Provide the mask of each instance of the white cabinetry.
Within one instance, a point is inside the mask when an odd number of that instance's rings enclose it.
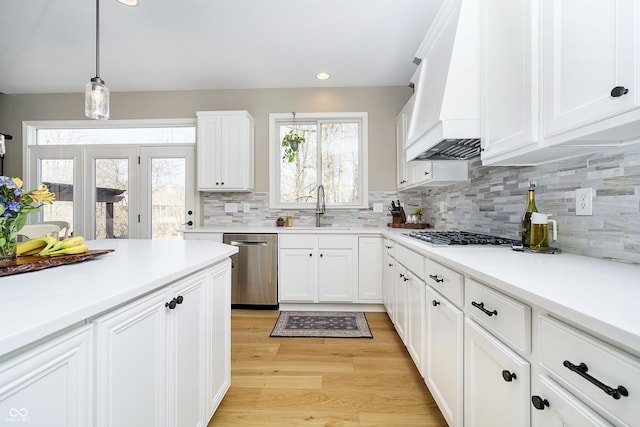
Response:
[[[137,426],[141,425],[194,427],[206,424],[229,385],[230,357],[228,346],[223,340],[230,339],[227,322],[223,317],[230,314],[226,305],[231,304],[227,294],[229,265],[213,274],[199,274],[127,305],[95,320],[97,345],[96,364],[96,401],[95,421],[97,426]],[[221,312],[212,313],[215,297],[225,302],[225,307],[215,306]],[[214,299],[210,292],[217,292]]]
[[[407,134],[413,109],[415,96],[412,96],[400,113],[396,120],[396,140],[397,160],[396,164],[397,168],[397,186],[398,190],[406,188],[412,184],[411,179],[414,177],[411,169],[412,165],[411,163],[407,162],[405,151],[407,138]]]
[[[406,344],[408,351],[420,373],[424,376],[424,369],[423,365],[424,359],[424,352],[425,336],[424,332],[426,311],[425,308],[425,285],[424,281],[410,271],[407,271],[406,276],[406,307],[407,329],[406,338],[407,336]]]
[[[354,302],[354,285],[356,281],[357,269],[357,238],[352,235],[281,235],[279,239],[279,302]]]
[[[529,363],[507,347],[470,319],[465,319],[464,392],[464,423],[466,427],[477,427],[492,426],[499,427],[530,426],[529,394],[530,390],[530,370]]]
[[[415,160],[408,163],[413,163],[412,172],[413,170],[412,188],[427,186],[443,186],[462,181],[468,181],[468,162],[459,160],[455,161],[439,161]]]
[[[379,303],[383,302],[383,270],[383,264],[381,263],[383,255],[383,238],[379,237],[370,237],[360,236],[358,239],[358,288],[357,301],[362,302]]]
[[[90,326],[85,326],[60,336],[0,363],[0,384],[6,385],[0,388],[0,425],[22,425],[56,427],[82,427],[92,425],[91,416],[92,411],[91,386],[93,377],[91,360],[92,354],[92,333]]]
[[[395,264],[396,262],[393,256],[393,251],[395,243],[389,239],[384,239],[383,274],[383,299],[385,307],[390,319],[393,321],[395,313]]]
[[[585,1],[564,1],[544,0],[542,18],[543,50],[543,98],[544,138],[550,137],[574,130],[578,131],[561,139],[565,140],[603,130],[612,125],[616,126],[626,121],[620,117],[609,125],[606,120],[640,107],[640,61],[638,57],[640,42],[637,31],[640,17],[640,2],[635,0]],[[617,87],[622,87],[617,94],[611,91]],[[594,139],[602,140],[605,135],[600,135]],[[640,113],[635,113],[635,119],[640,118]],[[628,135],[637,137],[637,125],[636,132]],[[615,140],[621,138],[611,135]]]
[[[481,0],[481,44],[482,48],[481,63],[481,89],[482,155],[483,163],[487,163],[497,156],[524,147],[535,145],[538,140],[538,79],[537,66],[538,62],[537,17],[538,2],[527,0],[513,0],[506,2],[499,0]]]
[[[435,284],[430,282],[431,286],[426,286],[426,328],[425,335],[426,339],[424,363],[424,379],[449,426],[463,426],[463,335],[464,315],[462,311],[434,289]]]
[[[253,191],[254,187],[254,118],[246,111],[220,111],[210,112],[198,111],[197,116],[197,188],[201,191]]]

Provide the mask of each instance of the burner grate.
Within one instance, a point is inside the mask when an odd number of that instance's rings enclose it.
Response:
[[[434,246],[467,245],[506,245],[519,244],[521,241],[485,234],[461,231],[415,231],[409,233],[409,236],[426,242]]]

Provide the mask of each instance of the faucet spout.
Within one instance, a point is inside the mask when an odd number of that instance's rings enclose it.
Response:
[[[321,227],[321,215],[325,214],[326,210],[324,188],[322,184],[320,184],[317,189],[317,196],[316,213],[316,227]]]

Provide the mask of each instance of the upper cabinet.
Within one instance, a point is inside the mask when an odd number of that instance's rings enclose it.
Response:
[[[602,1],[594,0],[570,1],[544,0],[537,2],[514,0],[507,2],[496,0],[482,0],[480,17],[481,51],[482,159],[484,165],[534,165],[639,141],[640,97],[637,92],[640,78],[640,41],[637,35],[640,18],[640,0],[620,0]]]
[[[199,191],[253,191],[254,187],[254,118],[246,111],[222,111],[208,112],[198,111],[197,116],[197,186]]]
[[[411,185],[411,174],[410,166],[407,162],[405,151],[408,128],[409,126],[415,98],[412,96],[398,116],[396,120],[396,138],[397,160],[396,164],[397,168],[397,189],[404,189],[410,185]]]
[[[559,141],[585,137],[592,133],[640,119],[640,97],[638,93],[640,74],[639,63],[640,57],[638,26],[640,4],[637,0],[579,1],[544,0],[542,16],[543,64],[543,119],[544,137]],[[620,136],[603,133],[594,139],[624,139]],[[628,136],[639,137],[636,123],[634,132]],[[626,119],[623,114],[637,110]],[[619,117],[615,122],[608,119]],[[567,136],[555,138],[563,133]]]

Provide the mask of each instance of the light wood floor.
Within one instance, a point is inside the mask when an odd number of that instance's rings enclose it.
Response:
[[[278,311],[232,310],[232,385],[208,427],[233,426],[401,426],[445,427],[446,424],[414,364],[385,313],[365,313],[374,339],[273,338],[268,337],[278,317]]]

